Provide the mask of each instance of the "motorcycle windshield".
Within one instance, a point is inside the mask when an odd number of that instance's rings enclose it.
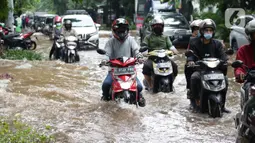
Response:
[[[204,58],[203,61],[204,64],[206,65],[210,68],[215,68],[219,65],[220,61],[216,58]]]

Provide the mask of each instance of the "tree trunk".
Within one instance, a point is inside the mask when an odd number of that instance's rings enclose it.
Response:
[[[6,26],[11,28],[12,31],[14,31],[13,26],[14,20],[13,13],[14,7],[13,0],[8,0],[8,6],[10,9],[9,8],[8,19],[6,21]]]

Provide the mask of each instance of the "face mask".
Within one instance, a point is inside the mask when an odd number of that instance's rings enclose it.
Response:
[[[162,28],[158,27],[157,27],[155,28],[154,28],[153,32],[154,30],[155,34],[160,35],[162,34],[163,30]]]
[[[212,34],[206,33],[204,35],[205,39],[209,40],[210,39],[212,38]]]
[[[198,30],[197,37],[200,37],[201,35],[199,31]]]

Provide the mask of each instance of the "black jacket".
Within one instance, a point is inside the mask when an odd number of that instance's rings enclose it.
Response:
[[[209,44],[204,44],[200,37],[196,38],[194,38],[190,40],[190,45],[189,49],[193,51],[198,57],[197,59],[195,56],[186,57],[188,61],[193,61],[202,60],[203,58],[207,58],[211,57],[218,58],[224,61],[227,61],[228,59],[228,58],[225,52],[221,42],[217,40],[213,39],[211,41]]]

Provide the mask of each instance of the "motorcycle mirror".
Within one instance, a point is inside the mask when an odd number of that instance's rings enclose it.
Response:
[[[233,55],[234,54],[234,50],[230,48],[225,52],[227,55]]]
[[[97,23],[95,24],[98,29],[101,25]]]
[[[106,53],[106,51],[102,49],[97,49],[97,53],[102,54],[100,55],[105,55]]]
[[[237,68],[243,66],[243,61],[239,60],[235,61],[230,65],[234,68]]]
[[[143,53],[141,52],[144,52],[148,50],[148,47],[143,47],[145,48],[141,48],[140,47],[139,52]]]
[[[194,56],[194,52],[191,50],[189,50],[185,52],[185,56],[187,57]]]

